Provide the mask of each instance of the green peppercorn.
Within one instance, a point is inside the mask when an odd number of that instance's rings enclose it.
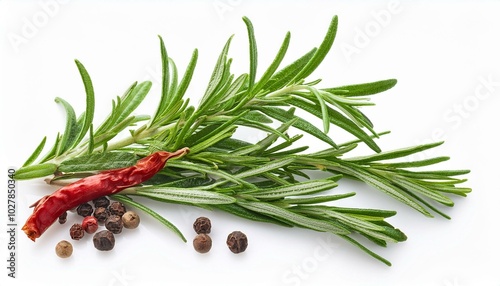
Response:
[[[62,258],[67,258],[71,256],[73,252],[73,247],[71,243],[65,240],[61,240],[55,247],[56,255]]]
[[[205,253],[209,252],[212,246],[212,242],[211,237],[207,234],[201,233],[196,236],[193,241],[193,246],[196,251],[200,253]]]

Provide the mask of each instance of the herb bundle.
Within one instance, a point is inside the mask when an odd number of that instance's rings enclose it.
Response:
[[[438,157],[421,160],[407,160],[408,156],[439,146],[441,142],[382,152],[375,140],[384,133],[377,133],[368,117],[359,108],[372,105],[368,96],[393,88],[397,81],[393,79],[336,87],[319,88],[320,79],[311,80],[307,79],[323,60],[333,44],[337,29],[338,19],[333,17],[323,41],[319,45],[288,65],[281,67],[290,42],[290,33],[286,34],[277,55],[261,75],[257,75],[257,46],[253,26],[249,19],[243,18],[248,34],[250,63],[248,72],[238,76],[231,73],[232,59],[228,57],[231,38],[225,44],[218,58],[201,101],[195,107],[185,95],[192,79],[199,53],[194,51],[183,75],[179,76],[175,62],[168,56],[163,40],[160,38],[162,69],[162,84],[160,102],[152,115],[135,115],[134,111],[141,103],[151,88],[152,82],[133,83],[122,96],[113,100],[111,114],[99,125],[93,125],[95,98],[91,79],[84,65],[76,61],[86,92],[86,109],[78,118],[73,107],[61,97],[55,101],[63,106],[67,114],[65,131],[57,135],[53,146],[45,155],[40,156],[47,142],[45,137],[15,176],[19,179],[30,179],[51,176],[49,182],[54,184],[91,175],[106,170],[131,166],[140,158],[160,150],[171,152],[186,147],[191,151],[187,155],[171,160],[163,170],[145,183],[124,189],[114,199],[135,207],[153,216],[176,233],[185,241],[184,237],[174,225],[152,209],[134,199],[138,196],[169,203],[185,204],[215,210],[221,210],[247,219],[290,227],[295,226],[338,235],[384,263],[391,264],[362,244],[360,235],[379,246],[386,246],[388,242],[400,242],[406,240],[405,234],[385,220],[395,215],[395,211],[364,208],[335,207],[335,201],[353,197],[355,193],[334,194],[324,192],[336,187],[341,179],[348,178],[362,181],[430,218],[435,213],[448,218],[436,205],[453,206],[452,195],[466,196],[472,189],[457,186],[467,180],[459,177],[469,170],[430,170],[426,168],[445,161],[450,157]],[[235,137],[238,126],[266,132],[267,136],[258,142],[247,142]],[[339,143],[327,135],[331,125],[336,125],[353,136],[352,142]],[[311,152],[299,141],[305,133],[329,146],[323,150]],[[365,156],[352,157],[348,154],[360,144],[368,146],[373,152]],[[300,116],[296,109],[318,118],[321,128]],[[312,179],[311,173],[327,174],[318,179]],[[303,133],[291,136],[287,132],[292,129]],[[272,127],[275,122],[281,123],[278,128]]]

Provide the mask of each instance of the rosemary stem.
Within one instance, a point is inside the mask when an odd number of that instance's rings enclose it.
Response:
[[[277,97],[283,95],[285,95],[289,93],[298,91],[309,88],[307,87],[309,86],[301,85],[292,85],[288,86],[270,93],[268,93],[265,97],[271,98],[273,97]]]
[[[176,123],[172,123],[164,126],[149,128],[144,128],[147,127],[147,124],[136,130],[143,130],[139,132],[133,132],[128,136],[107,145],[106,150],[117,150],[131,145],[143,139],[149,138],[161,133],[169,129],[173,129]],[[53,163],[58,164],[68,159],[84,155],[87,151],[88,146],[88,142],[82,145],[82,146],[70,152],[63,156],[60,156],[52,160]],[[96,152],[100,152],[104,151],[104,146],[101,145],[93,150]]]
[[[119,192],[120,195],[132,195],[137,193],[136,189],[138,188],[134,187],[128,187],[130,188],[126,188]]]

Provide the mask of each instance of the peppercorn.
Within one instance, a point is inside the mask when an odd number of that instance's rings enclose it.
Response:
[[[123,226],[124,227],[128,229],[133,229],[137,228],[140,222],[140,217],[135,212],[131,211],[127,211],[127,212],[123,214],[122,218]]]
[[[80,240],[82,237],[83,239],[84,233],[85,233],[83,228],[81,224],[75,223],[70,229],[70,234],[71,238],[75,240]]]
[[[67,258],[71,256],[73,251],[73,247],[71,243],[65,240],[61,240],[56,246],[55,249],[57,256],[58,256],[62,258]]]
[[[107,208],[110,204],[110,200],[105,196],[92,200],[93,203],[95,208],[102,207]]]
[[[108,218],[110,214],[108,209],[103,207],[97,207],[95,210],[93,215],[97,220],[99,224],[104,224],[107,218]]]
[[[228,235],[226,243],[231,252],[237,254],[245,251],[248,245],[248,243],[247,236],[243,233],[239,231],[234,231]]]
[[[110,231],[115,234],[118,234],[122,232],[123,226],[122,218],[120,216],[116,215],[113,215],[109,216],[105,223],[105,227]]]
[[[67,212],[65,212],[59,216],[58,221],[60,224],[64,224],[67,220]]]
[[[208,234],[211,232],[211,220],[205,217],[200,217],[196,219],[193,225],[193,227],[196,233],[199,234],[201,233]]]
[[[94,234],[93,239],[93,243],[95,248],[101,251],[108,251],[113,249],[115,244],[115,238],[112,232],[108,230],[103,230]]]
[[[119,202],[112,202],[109,206],[108,208],[110,212],[111,215],[117,215],[121,217],[126,211],[126,209],[123,203]]]
[[[82,222],[82,227],[87,233],[91,234],[96,232],[98,228],[98,224],[97,219],[93,216],[88,216],[84,218]]]
[[[93,211],[93,207],[88,203],[83,203],[77,207],[77,211],[78,215],[85,217],[91,215],[92,215]]]
[[[209,252],[212,246],[212,241],[210,236],[206,234],[202,233],[196,236],[193,241],[193,246],[196,251],[200,253],[205,253]]]

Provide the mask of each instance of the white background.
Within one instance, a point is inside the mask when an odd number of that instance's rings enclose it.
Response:
[[[259,46],[260,74],[273,58],[286,32],[291,30],[292,38],[287,63],[319,44],[333,15],[339,15],[339,28],[333,50],[310,79],[322,78],[324,87],[394,78],[399,80],[395,88],[373,98],[377,106],[365,109],[378,131],[393,130],[379,142],[384,150],[426,142],[445,140],[445,144],[425,155],[430,156],[447,155],[453,158],[441,168],[472,169],[467,186],[474,188],[468,199],[457,198],[455,208],[444,210],[453,217],[450,221],[440,218],[429,219],[370,188],[346,182],[332,192],[358,191],[358,196],[344,203],[359,207],[393,209],[399,214],[389,220],[409,236],[408,241],[383,249],[371,248],[393,262],[393,267],[387,267],[336,237],[327,234],[249,222],[229,215],[192,208],[151,203],[153,207],[178,226],[189,241],[185,244],[154,220],[144,216],[139,230],[125,232],[118,237],[115,250],[109,253],[97,253],[90,239],[74,242],[74,255],[68,260],[59,259],[53,251],[57,241],[68,238],[68,226],[77,219],[71,216],[67,225],[55,225],[33,244],[18,228],[17,240],[18,256],[17,279],[6,279],[7,237],[4,226],[0,235],[0,285],[124,285],[145,285],[150,282],[172,285],[431,285],[439,286],[500,285],[499,263],[500,249],[498,241],[500,188],[498,182],[499,141],[498,136],[500,81],[500,30],[499,3],[492,1],[317,1],[272,1],[219,0],[199,1],[65,1],[46,0],[17,2],[4,0],[0,3],[1,49],[0,57],[1,109],[1,170],[6,173],[8,167],[19,167],[45,135],[50,143],[64,127],[64,111],[52,101],[57,95],[69,101],[79,113],[84,110],[84,90],[73,61],[76,57],[86,66],[93,80],[96,96],[96,123],[107,114],[112,98],[122,93],[133,81],[152,80],[153,88],[140,112],[152,113],[158,100],[160,63],[158,35],[163,35],[169,53],[182,73],[194,48],[200,48],[199,64],[188,95],[195,99],[203,92],[216,57],[228,37],[236,34],[229,54],[234,58],[233,73],[246,72],[248,61],[246,29],[240,17],[247,16],[253,21]],[[38,180],[18,184],[18,221],[21,225],[30,213],[29,205],[54,189]],[[200,215],[210,216],[213,224],[213,250],[207,255],[196,254],[190,243],[194,235],[190,224]],[[226,249],[225,238],[231,230],[242,230],[249,236],[248,252],[235,256]],[[6,194],[0,202],[0,224],[6,225]]]

